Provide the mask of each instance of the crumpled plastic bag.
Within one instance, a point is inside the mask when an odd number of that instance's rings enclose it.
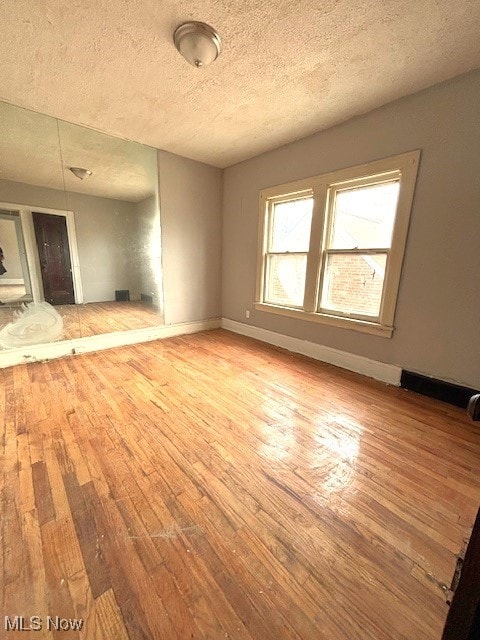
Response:
[[[33,302],[28,304],[23,304],[20,310],[14,312],[14,320],[3,327],[0,331],[0,347],[4,349],[52,342],[63,338],[64,328],[63,319],[53,306],[46,302]]]

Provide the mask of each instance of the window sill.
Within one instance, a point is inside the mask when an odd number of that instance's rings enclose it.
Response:
[[[299,309],[281,307],[265,303],[255,303],[255,309],[261,311],[303,320],[357,331],[387,338],[391,338],[395,328],[377,323],[357,319],[340,317],[331,315],[304,311]]]

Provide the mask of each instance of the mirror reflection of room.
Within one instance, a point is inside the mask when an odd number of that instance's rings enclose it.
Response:
[[[19,215],[13,211],[5,211],[0,208],[0,304],[5,307],[33,301],[32,293],[26,260]]]
[[[19,213],[0,209],[0,305],[8,307],[22,304],[33,300],[27,265],[20,220]]]
[[[13,325],[20,317],[24,325],[34,310],[50,313],[45,324],[35,323],[36,339],[31,327],[21,328],[22,336],[31,335],[28,344],[52,341],[47,331],[53,317],[58,316],[63,326],[54,339],[69,339],[161,325],[163,321],[162,305],[160,225],[156,150],[6,104],[0,102],[0,244],[5,272],[0,277],[0,343],[3,349],[19,345],[18,338],[2,342],[1,337],[6,325]]]

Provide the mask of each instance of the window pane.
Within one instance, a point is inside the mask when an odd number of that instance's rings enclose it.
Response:
[[[266,291],[265,301],[279,305],[303,307],[303,302],[304,294],[307,259],[306,255],[269,255],[267,259],[267,268]]]
[[[271,242],[269,251],[274,252],[307,252],[309,248],[311,222],[313,203],[313,198],[305,198],[279,203],[275,203],[273,207],[271,229]]]
[[[378,317],[380,310],[387,257],[387,254],[368,255],[364,254],[331,254],[327,256],[321,305],[322,309],[324,309],[357,315],[362,315]]]
[[[390,248],[399,191],[399,180],[380,184],[341,191],[337,191],[335,197],[332,242],[329,248],[341,249],[362,248]]]

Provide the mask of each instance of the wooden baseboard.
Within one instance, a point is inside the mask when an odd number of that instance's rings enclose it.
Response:
[[[7,286],[20,285],[24,285],[25,283],[23,279],[5,278],[2,277],[0,280],[0,286],[4,286],[3,285]]]

